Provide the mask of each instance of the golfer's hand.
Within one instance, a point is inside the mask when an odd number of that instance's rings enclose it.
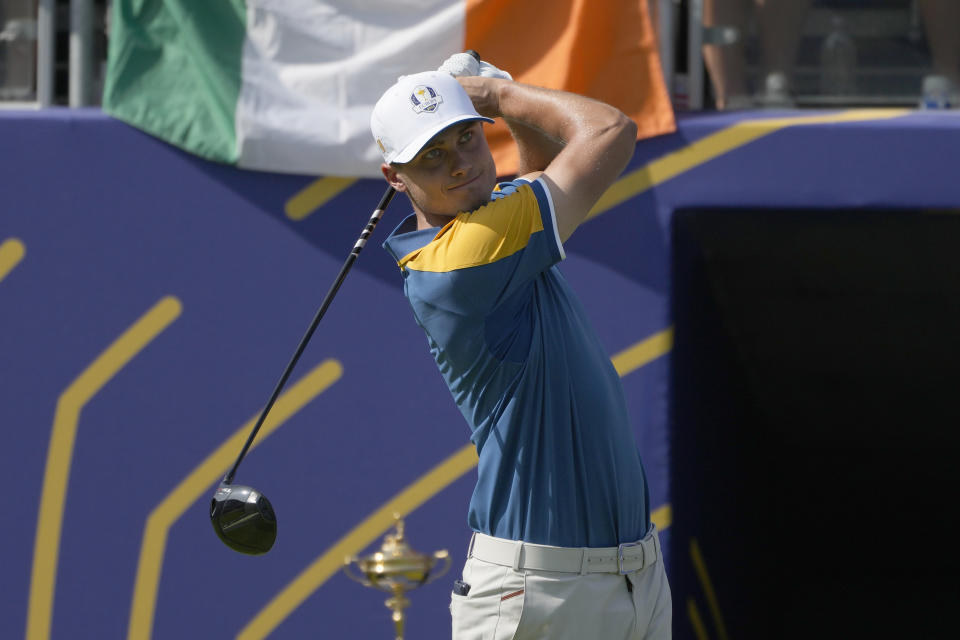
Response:
[[[482,116],[493,118],[501,117],[500,102],[501,88],[512,83],[503,79],[478,76],[458,76],[457,80],[464,89],[471,100],[477,112]]]
[[[512,80],[512,76],[507,72],[498,68],[491,64],[484,61],[479,61],[472,55],[468,53],[456,53],[449,57],[437,70],[449,73],[454,77],[475,76]]]

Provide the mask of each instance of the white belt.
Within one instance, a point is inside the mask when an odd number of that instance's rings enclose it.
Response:
[[[474,534],[469,555],[482,561],[513,568],[516,572],[525,569],[585,574],[590,573],[613,573],[622,575],[641,570],[656,563],[661,556],[660,545],[655,527],[651,526],[650,532],[640,541],[621,544],[617,547],[593,548],[556,547],[498,538],[479,533]]]

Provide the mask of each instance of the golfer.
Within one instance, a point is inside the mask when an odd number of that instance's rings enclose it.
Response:
[[[645,474],[629,420],[620,379],[577,298],[555,265],[564,259],[563,245],[633,156],[637,126],[616,108],[581,96],[516,83],[485,62],[474,66],[451,59],[440,70],[401,77],[377,102],[371,120],[372,132],[383,157],[382,172],[388,182],[409,198],[413,211],[383,244],[399,265],[406,295],[444,379],[469,426],[479,458],[478,481],[469,506],[468,523],[474,532],[461,580],[455,581],[450,605],[454,640],[505,638],[603,640],[671,637],[671,598],[657,534],[652,525]],[[495,117],[505,119],[519,147],[521,166],[518,179],[497,185],[497,171],[482,128]]]

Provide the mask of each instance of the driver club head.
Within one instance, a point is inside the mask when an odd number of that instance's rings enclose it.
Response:
[[[229,547],[239,552],[252,555],[258,555],[268,552],[275,542],[277,531],[276,515],[269,500],[258,491],[248,486],[221,483],[215,493],[211,502],[210,515],[212,525],[219,538]]]

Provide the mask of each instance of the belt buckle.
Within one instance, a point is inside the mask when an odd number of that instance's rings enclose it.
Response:
[[[617,558],[617,567],[619,575],[626,575],[631,572],[624,569],[624,551],[626,548],[639,547],[643,550],[642,544],[639,542],[632,542],[630,543],[622,543],[618,545]]]

